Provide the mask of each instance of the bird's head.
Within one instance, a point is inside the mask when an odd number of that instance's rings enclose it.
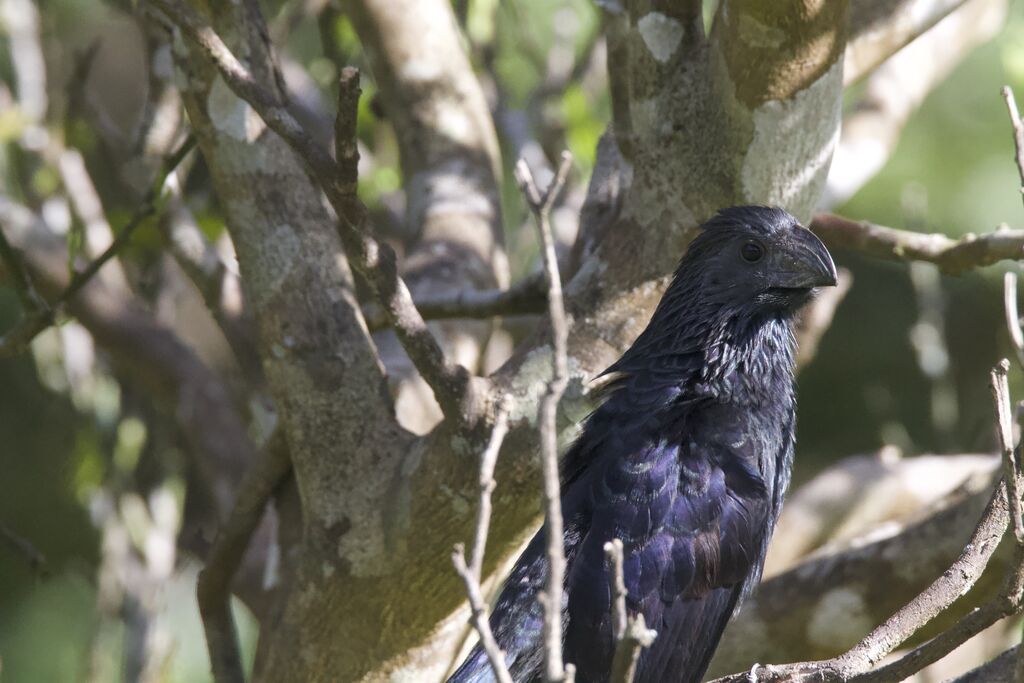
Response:
[[[813,288],[836,285],[836,268],[828,251],[821,241],[787,212],[779,208],[759,206],[738,206],[723,210],[703,225],[680,264],[679,275],[698,272],[703,296],[720,304],[755,308],[764,312],[785,315],[793,313],[810,299]]]

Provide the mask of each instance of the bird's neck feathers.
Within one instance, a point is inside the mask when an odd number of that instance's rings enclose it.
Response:
[[[757,403],[772,401],[791,394],[794,374],[795,339],[789,317],[777,314],[762,314],[741,309],[734,311],[723,311],[724,315],[710,330],[704,345],[704,356],[698,379],[694,386],[698,393],[712,397],[722,402],[734,402],[739,401]]]
[[[629,377],[653,379],[656,384],[665,387],[670,384],[676,389],[666,393],[666,401],[681,398],[706,398],[722,402],[763,402],[792,393],[795,346],[790,314],[749,303],[731,303],[720,286],[708,286],[699,272],[678,274],[647,327],[621,359],[606,371],[621,373],[623,381],[613,383],[616,388],[629,390],[629,386],[651,386],[651,381],[629,382]]]

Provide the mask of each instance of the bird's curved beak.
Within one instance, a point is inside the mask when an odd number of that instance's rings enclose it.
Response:
[[[791,236],[777,253],[777,262],[773,273],[771,286],[779,288],[792,289],[805,289],[836,285],[837,273],[832,257],[820,239],[809,230],[801,228],[793,231]]]

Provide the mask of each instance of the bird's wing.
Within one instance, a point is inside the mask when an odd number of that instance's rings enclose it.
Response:
[[[710,561],[718,575],[686,587],[675,601],[665,603],[660,623],[648,625],[659,631],[655,643],[642,655],[636,681],[672,680],[681,683],[698,683],[705,673],[724,630],[743,599],[759,582],[767,548],[790,476],[794,442],[794,421],[791,413],[777,439],[748,438],[734,449],[731,472],[726,468],[724,482],[728,491],[718,518],[717,531],[718,544],[717,553],[709,553],[703,562]]]
[[[590,518],[568,578],[569,605],[565,647],[583,680],[602,680],[613,655],[611,595],[603,548],[613,537],[623,541],[628,611],[643,613],[648,626],[662,632],[645,656],[641,670],[647,672],[640,680],[678,680],[696,670],[700,676],[751,571],[758,566],[772,499],[754,459],[746,459],[731,446],[729,453],[719,452],[719,445],[688,438],[695,425],[660,424],[666,413],[648,413],[643,431],[609,435],[605,447],[617,457],[601,459],[588,471]],[[739,450],[760,448],[755,440],[738,443]],[[636,442],[628,440],[638,434],[651,435]]]

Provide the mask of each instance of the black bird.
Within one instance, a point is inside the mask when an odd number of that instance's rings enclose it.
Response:
[[[602,374],[613,373],[603,404],[588,418],[578,439],[565,455],[561,480],[567,566],[563,611],[565,660],[576,664],[578,682],[595,683],[608,680],[614,649],[609,578],[603,547],[612,538],[622,539],[628,612],[641,614],[658,635],[652,646],[641,654],[635,681],[697,683],[704,674],[725,627],[741,600],[759,581],[768,544],[788,486],[793,458],[795,417],[793,316],[818,287],[836,284],[835,264],[821,241],[780,208],[749,206],[725,209],[707,222],[690,246],[647,327],[626,353]],[[497,642],[504,651],[513,679],[519,683],[542,680],[542,610],[536,598],[544,583],[546,564],[543,527],[525,550],[507,580],[490,620]],[[452,683],[494,680],[489,663],[479,645],[450,679]]]

